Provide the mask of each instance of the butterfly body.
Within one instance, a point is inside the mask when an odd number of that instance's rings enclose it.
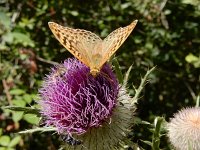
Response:
[[[59,42],[70,52],[78,59],[83,63],[90,68],[90,72],[95,78],[100,71],[104,63],[110,59],[110,58],[117,50],[120,47],[130,34],[136,25],[137,24],[137,20],[135,20],[129,25],[125,27],[121,27],[115,30],[111,33],[103,40],[100,37],[93,33],[89,31],[81,29],[75,29],[67,27],[64,27],[58,24],[53,22],[49,22],[49,26],[51,30]]]
[[[100,71],[100,69],[96,68],[91,68],[90,71],[91,75],[95,77],[97,76]]]

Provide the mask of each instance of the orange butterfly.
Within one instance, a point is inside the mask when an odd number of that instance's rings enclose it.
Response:
[[[99,73],[101,68],[105,62],[109,60],[110,58],[117,50],[123,43],[127,38],[135,27],[137,23],[137,19],[129,25],[125,27],[121,27],[115,30],[111,33],[104,39],[102,40],[100,37],[93,33],[89,31],[81,29],[75,29],[67,27],[64,27],[56,23],[52,22],[48,23],[51,30],[59,42],[70,52],[77,58],[87,66],[90,68],[90,72],[94,77]]]

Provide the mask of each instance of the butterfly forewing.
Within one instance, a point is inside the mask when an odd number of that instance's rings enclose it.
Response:
[[[98,64],[102,66],[105,62],[109,60],[110,58],[124,42],[130,34],[136,25],[137,24],[137,20],[136,20],[134,21],[129,25],[125,27],[121,27],[115,30],[111,33],[103,40],[103,45],[102,43],[103,47],[102,52],[103,58],[100,64]]]
[[[77,58],[89,67],[92,65],[93,61],[93,56],[95,53],[94,49],[95,50],[100,48],[98,47],[101,47],[102,41],[100,37],[99,37],[95,34],[89,31],[80,29],[75,29],[67,27],[64,27],[53,22],[49,22],[49,26],[51,30],[59,42],[70,52]]]

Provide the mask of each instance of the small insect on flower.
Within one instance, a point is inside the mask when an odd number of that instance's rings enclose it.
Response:
[[[121,27],[115,30],[111,33],[103,40],[100,37],[93,33],[89,31],[81,29],[75,29],[67,27],[64,27],[56,23],[52,22],[48,23],[51,30],[55,36],[58,41],[71,53],[78,59],[83,63],[90,68],[90,73],[95,77],[97,76],[103,66],[117,50],[124,42],[130,34],[135,27],[137,23],[137,19],[129,25],[125,27]]]
[[[58,66],[58,68],[54,71],[56,72],[53,72],[52,78],[54,81],[56,77],[61,77],[62,78],[66,72],[68,70],[62,65]]]
[[[77,139],[76,139],[68,134],[66,135],[60,135],[61,139],[65,142],[68,143],[68,144],[73,146],[82,144],[82,141]]]

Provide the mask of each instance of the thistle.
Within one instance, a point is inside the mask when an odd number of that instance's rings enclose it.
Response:
[[[113,110],[116,105],[116,99],[119,91],[118,82],[111,69],[107,64],[101,69],[104,75],[98,74],[100,75],[95,78],[89,74],[89,68],[84,65],[76,59],[69,59],[65,61],[62,67],[59,66],[53,69],[51,74],[47,78],[39,92],[42,99],[40,103],[42,107],[42,112],[46,119],[46,123],[48,126],[52,125],[57,127],[59,133],[73,134],[77,134],[79,135],[85,133],[89,128],[93,127],[97,127],[101,125],[104,121],[112,115]]]
[[[67,59],[63,64],[53,68],[51,73],[46,78],[40,90],[39,91],[41,99],[39,103],[41,106],[41,112],[44,119],[45,117],[45,122],[46,126],[52,126],[56,128],[58,133],[62,136],[62,139],[68,143],[65,148],[97,150],[106,150],[115,148],[118,143],[125,137],[128,130],[132,125],[135,108],[136,97],[134,101],[127,93],[125,87],[119,84],[116,77],[109,64],[105,64],[102,68],[100,73],[94,78],[90,73],[90,69],[85,65],[76,59]],[[140,85],[140,91],[135,91],[138,96],[142,88],[145,83],[143,79],[142,85]]]
[[[168,136],[173,146],[178,150],[200,150],[200,146],[199,142],[200,138],[200,110],[199,106],[198,108],[193,107],[195,108],[187,108],[183,109],[174,115],[174,116],[168,124]]]

